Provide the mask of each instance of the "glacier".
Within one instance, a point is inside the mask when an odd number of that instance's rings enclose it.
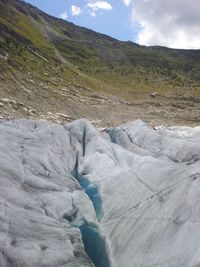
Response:
[[[18,119],[12,120],[0,119],[0,267],[54,267],[58,266],[75,267],[85,266],[108,267],[200,267],[200,127],[193,128],[176,126],[172,127],[159,126],[153,127],[144,122],[137,120],[118,127],[97,129],[88,121],[84,119],[78,120],[68,124],[54,124],[43,121]]]

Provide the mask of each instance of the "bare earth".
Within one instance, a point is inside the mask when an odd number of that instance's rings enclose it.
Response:
[[[12,96],[12,91],[0,86],[0,118],[33,118],[48,120],[54,122],[63,123],[72,121],[79,118],[87,118],[93,122],[96,126],[109,126],[120,125],[129,121],[135,120],[139,118],[153,125],[179,125],[198,126],[200,121],[200,99],[186,95],[177,94],[175,98],[170,92],[163,95],[155,92],[143,94],[136,99],[125,100],[115,96],[91,92],[88,88],[65,87],[63,86],[61,90],[53,92],[53,96],[51,98],[47,97],[43,94],[44,88],[41,89],[41,94],[39,94],[38,86],[34,92],[34,86],[30,91],[21,85],[17,91],[18,93]]]

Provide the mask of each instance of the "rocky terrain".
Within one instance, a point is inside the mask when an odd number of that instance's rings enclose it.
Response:
[[[127,101],[122,98],[114,97],[109,95],[91,94],[83,96],[78,93],[72,94],[70,93],[66,101],[64,98],[62,101],[54,103],[47,103],[44,101],[36,103],[33,101],[24,102],[17,101],[15,97],[9,98],[0,98],[0,118],[24,118],[46,120],[57,123],[66,123],[83,117],[90,119],[94,125],[102,127],[119,125],[128,121],[140,118],[143,120],[148,122],[152,125],[157,125],[161,124],[168,125],[182,125],[195,126],[200,124],[200,100],[196,98],[188,96],[188,97],[179,95],[176,99],[173,95],[160,96],[154,93],[148,94],[147,93],[146,100]]]
[[[9,120],[1,119],[0,125],[0,267],[20,267],[24,266],[37,267],[75,266],[120,267],[159,267],[196,267],[200,265],[199,250],[200,246],[199,233],[200,229],[199,225],[200,219],[199,191],[200,173],[199,167],[200,153],[200,128],[178,127],[167,128],[163,126],[153,128],[140,120],[117,127],[96,129],[88,120],[79,120],[69,124],[55,124],[34,120]]]
[[[50,16],[21,0],[0,0],[0,116],[8,118],[36,118],[49,120],[53,122],[65,122],[84,117],[89,119],[97,125],[106,126],[118,125],[139,118],[154,125],[162,124],[171,125],[175,124],[184,125],[198,125],[200,116],[200,50],[180,50],[161,47],[144,47],[131,42],[121,42],[110,37]]]

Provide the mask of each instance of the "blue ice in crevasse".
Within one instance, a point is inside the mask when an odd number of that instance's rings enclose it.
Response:
[[[93,183],[90,183],[85,177],[81,176],[79,181],[86,194],[87,194],[93,204],[96,214],[98,221],[101,221],[102,217],[102,202],[99,191],[97,184]]]
[[[109,259],[107,254],[106,245],[104,240],[99,234],[98,230],[96,226],[92,224],[90,224],[84,220],[81,220],[81,221],[74,223],[74,226],[79,228],[81,232],[83,242],[85,250],[87,254],[96,267],[108,267],[110,266]]]
[[[91,201],[95,210],[98,221],[101,221],[103,215],[102,210],[102,202],[99,191],[98,186],[96,183],[92,183],[86,178],[81,174],[79,174],[77,170],[77,166],[75,166],[75,168],[72,173],[72,174],[79,182],[81,186],[84,190],[86,194],[87,194]]]

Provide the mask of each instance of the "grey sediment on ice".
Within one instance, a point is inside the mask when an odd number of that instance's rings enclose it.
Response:
[[[0,120],[0,262],[2,267],[15,267],[28,266],[35,267],[46,266],[50,267],[61,266],[71,267],[90,266],[105,267],[109,266],[118,267],[152,266],[195,267],[200,264],[199,253],[200,217],[199,213],[200,177],[200,128],[178,127],[171,127],[167,128],[162,126],[153,128],[140,120],[110,129],[96,129],[86,120],[80,120],[64,125],[32,120]]]

